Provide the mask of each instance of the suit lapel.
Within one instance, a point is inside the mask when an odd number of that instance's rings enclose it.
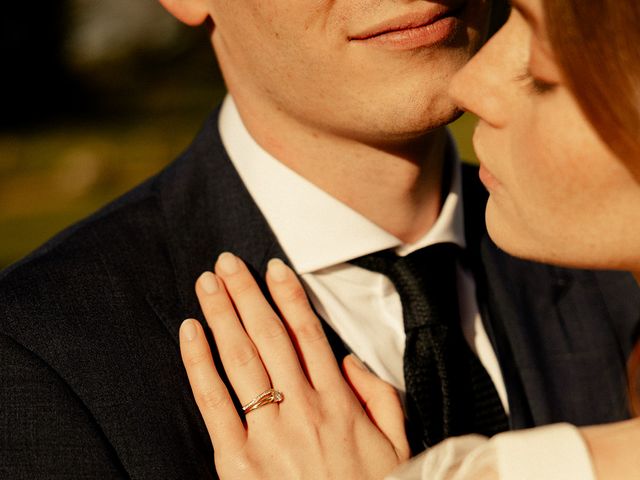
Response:
[[[177,343],[179,325],[184,318],[193,317],[204,320],[194,290],[195,281],[204,270],[212,270],[216,259],[221,252],[230,251],[244,260],[259,280],[264,277],[267,263],[272,257],[278,257],[286,261],[286,257],[269,225],[250,195],[228,157],[218,132],[218,110],[209,119],[186,154],[160,175],[158,195],[164,219],[175,272],[176,287],[169,284],[159,285],[148,300],[160,315],[173,338]],[[175,287],[181,305],[167,305],[167,299],[175,298]],[[166,288],[174,291],[167,295]],[[162,312],[173,312],[170,316]]]

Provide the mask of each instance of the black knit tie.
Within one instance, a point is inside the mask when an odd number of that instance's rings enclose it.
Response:
[[[409,424],[408,431],[414,452],[433,445],[448,437],[470,433],[478,433],[490,436],[508,428],[508,420],[494,385],[478,358],[471,350],[462,333],[458,309],[456,263],[459,248],[452,244],[436,244],[417,251],[405,257],[399,257],[389,250],[368,255],[351,261],[354,265],[384,274],[391,280],[398,292],[402,303],[406,340],[404,358],[404,366]]]

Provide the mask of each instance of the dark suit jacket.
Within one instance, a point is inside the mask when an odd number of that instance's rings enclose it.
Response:
[[[187,152],[161,173],[81,223],[75,225],[2,274],[0,281],[0,479],[91,478],[187,479],[215,477],[212,447],[196,407],[179,357],[178,328],[184,318],[192,316],[203,319],[192,287],[197,276],[212,265],[218,254],[229,249],[244,259],[258,274],[264,274],[267,260],[275,256],[284,257],[281,247],[229,161],[217,132],[217,113],[212,116]],[[627,416],[623,368],[640,311],[638,290],[629,275],[567,270],[516,260],[497,250],[485,237],[483,223],[484,194],[470,168],[464,172],[470,259],[475,269],[481,308],[488,331],[497,348],[509,391],[514,428],[565,420],[581,424],[614,420]]]

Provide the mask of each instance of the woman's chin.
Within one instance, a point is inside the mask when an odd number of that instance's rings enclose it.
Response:
[[[570,249],[563,250],[557,248],[559,243],[565,243],[548,240],[542,240],[545,232],[536,232],[527,226],[526,222],[520,222],[515,219],[506,218],[490,200],[486,212],[486,225],[489,236],[499,248],[512,256],[527,260],[568,267],[587,268],[579,259],[574,258]]]
[[[490,237],[499,248],[512,256],[527,260],[569,268],[580,269],[640,271],[640,260],[632,258],[621,258],[619,254],[620,249],[602,249],[600,245],[586,242],[583,235],[575,238],[558,235],[552,228],[547,231],[530,229],[525,223],[508,222],[496,212],[487,207],[486,220],[487,230]]]

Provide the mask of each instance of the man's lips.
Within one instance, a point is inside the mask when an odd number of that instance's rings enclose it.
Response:
[[[457,15],[463,9],[464,4],[455,8],[439,5],[429,11],[408,13],[390,20],[386,20],[355,35],[349,36],[349,40],[367,40],[389,34],[398,33],[429,26],[446,17],[451,17]]]

